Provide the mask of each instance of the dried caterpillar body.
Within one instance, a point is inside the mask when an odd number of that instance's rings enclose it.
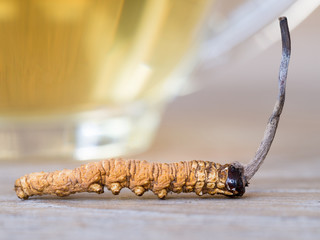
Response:
[[[141,196],[146,191],[152,191],[161,199],[165,198],[168,192],[180,193],[183,192],[194,192],[198,195],[206,194],[221,194],[229,196],[242,196],[245,191],[245,182],[243,172],[243,167],[237,163],[222,165],[207,161],[196,160],[187,162],[171,163],[150,163],[146,161],[115,159],[110,159],[99,162],[86,164],[72,170],[65,170],[46,173],[45,172],[33,173],[24,176],[16,180],[15,189],[18,197],[22,199],[26,199],[31,196],[51,194],[49,195],[66,196],[80,192],[89,192],[104,193],[104,186],[115,195],[119,194],[122,188],[128,188],[133,191],[136,195]]]

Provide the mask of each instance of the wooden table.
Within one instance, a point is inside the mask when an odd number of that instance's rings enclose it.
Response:
[[[208,196],[199,197],[194,194],[169,194],[166,200],[160,200],[150,192],[139,198],[129,191],[123,191],[119,196],[115,196],[108,192],[100,195],[84,193],[63,198],[51,197],[32,198],[25,201],[18,200],[13,191],[13,183],[16,177],[35,170],[52,170],[64,167],[73,167],[77,164],[36,164],[31,166],[27,164],[4,164],[0,170],[0,233],[1,239],[148,239],[214,239],[218,238],[225,239],[317,239],[320,235],[320,194],[318,169],[320,169],[319,161],[315,159],[308,161],[308,166],[295,162],[293,167],[288,168],[285,162],[279,163],[280,159],[274,158],[268,159],[268,165],[255,178],[244,197],[237,199],[232,199],[218,196],[214,197]]]
[[[76,162],[2,162],[0,169],[0,239],[178,239],[320,239],[320,183],[319,124],[320,120],[319,105],[319,67],[320,57],[318,44],[320,11],[318,10],[292,34],[293,44],[293,55],[289,75],[287,100],[275,142],[264,165],[253,179],[243,198],[234,199],[218,196],[214,197],[208,196],[199,197],[193,194],[168,195],[167,200],[160,200],[150,192],[139,198],[129,191],[124,191],[118,196],[113,196],[109,191],[101,195],[83,193],[64,198],[52,197],[32,198],[26,201],[18,200],[13,190],[14,180],[27,173],[77,167],[80,163]],[[278,44],[247,63],[237,63],[224,74],[218,76],[211,72],[199,73],[198,77],[214,78],[215,80],[210,88],[177,100],[169,106],[154,144],[149,151],[133,157],[153,161],[165,161],[169,162],[195,159],[210,160],[223,163],[237,160],[245,163],[249,161],[257,148],[276,97],[276,81],[280,55],[280,45]]]

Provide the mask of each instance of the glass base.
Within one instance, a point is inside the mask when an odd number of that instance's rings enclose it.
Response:
[[[0,159],[18,159],[20,160],[34,158],[54,159],[63,158],[80,160],[103,159],[137,153],[146,150],[149,146],[160,121],[161,107],[148,105],[141,102],[137,102],[121,109],[100,109],[61,117],[37,118],[24,120],[18,119],[0,119]]]

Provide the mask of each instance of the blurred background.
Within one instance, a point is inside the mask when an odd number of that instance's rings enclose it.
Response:
[[[292,58],[289,73],[287,102],[272,153],[283,158],[308,158],[316,155],[316,125],[318,113],[316,109],[318,84],[317,77],[317,9],[309,18],[299,25],[320,3],[316,0],[284,0],[280,2],[273,0],[195,1],[191,0],[161,1],[80,1],[40,1],[0,0],[1,27],[0,84],[0,160],[13,159],[25,161],[42,160],[91,160],[118,156],[147,158],[151,161],[162,159],[167,161],[186,160],[198,158],[222,162],[236,160],[246,162],[252,157],[261,139],[266,123],[277,97],[277,82],[281,53],[279,24],[277,18],[283,14],[287,16],[292,33]],[[155,135],[160,120],[162,126]],[[163,110],[167,111],[162,119]]]
[[[218,161],[235,161],[248,162],[253,156],[262,138],[266,123],[271,113],[278,94],[277,83],[279,66],[281,57],[281,42],[277,41],[269,48],[253,57],[244,60],[234,61],[220,68],[218,73],[209,69],[196,72],[192,77],[196,81],[204,81],[211,82],[204,89],[189,95],[177,98],[167,109],[156,138],[150,150],[141,156],[145,158],[171,161],[172,158],[176,160],[202,159]],[[292,53],[288,76],[286,101],[274,143],[269,154],[269,158],[277,158],[279,162],[307,164],[309,160],[320,159],[320,129],[319,125],[320,119],[319,105],[320,101],[320,67],[320,49],[319,45],[320,31],[319,27],[320,17],[320,9],[318,8],[303,22],[291,32],[292,46]]]

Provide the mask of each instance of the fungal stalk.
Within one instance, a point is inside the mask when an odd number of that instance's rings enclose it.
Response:
[[[245,166],[244,172],[246,183],[251,179],[258,170],[266,157],[274,139],[284,104],[285,100],[285,94],[286,82],[291,51],[291,45],[290,34],[288,26],[286,17],[280,17],[279,19],[281,32],[282,46],[282,57],[279,72],[278,87],[279,89],[278,98],[268,122],[263,138],[257,151],[253,159],[249,164]]]
[[[282,57],[279,74],[279,95],[271,116],[269,120],[261,143],[253,159],[249,164],[245,166],[237,162],[222,165],[208,161],[196,160],[186,162],[172,163],[150,163],[146,161],[134,160],[126,160],[119,158],[105,160],[98,162],[85,164],[73,170],[65,169],[61,171],[31,173],[17,179],[15,183],[15,190],[18,197],[22,199],[27,199],[31,196],[40,195],[56,195],[61,197],[80,192],[87,192],[104,193],[104,186],[115,195],[119,194],[122,188],[128,188],[133,191],[136,195],[141,196],[145,192],[150,190],[162,199],[170,192],[178,193],[185,192],[194,192],[198,195],[209,194],[220,194],[228,196],[242,196],[245,192],[245,188],[248,184],[250,180],[257,171],[263,162],[270,148],[275,135],[279,120],[285,100],[285,91],[287,74],[291,48],[290,43],[290,36],[286,17],[279,18],[281,31],[282,43]]]

